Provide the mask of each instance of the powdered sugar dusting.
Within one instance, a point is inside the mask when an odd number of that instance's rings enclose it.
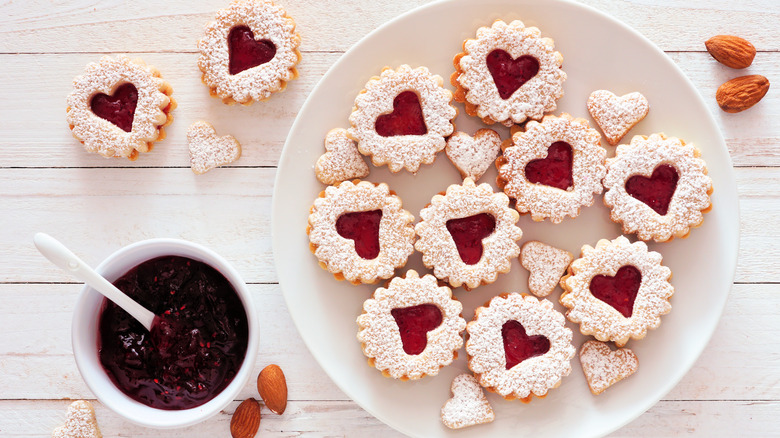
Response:
[[[413,69],[408,65],[402,65],[396,70],[386,68],[382,71],[381,76],[372,78],[366,85],[365,90],[356,97],[353,111],[349,119],[352,126],[349,133],[357,142],[361,154],[370,155],[375,166],[387,165],[392,172],[397,172],[404,168],[414,173],[419,169],[420,165],[433,163],[437,153],[445,148],[445,138],[454,132],[452,121],[458,113],[452,104],[452,93],[444,88],[442,77],[432,74],[425,66]],[[419,98],[427,133],[422,135],[403,135],[384,137],[376,132],[375,125],[377,117],[393,112],[394,98],[404,91],[415,91]]]
[[[579,356],[583,371],[592,393],[596,396],[615,383],[635,373],[638,368],[638,358],[630,349],[622,348],[612,351],[607,344],[592,340],[584,343],[581,348]]]
[[[618,97],[608,90],[597,90],[590,94],[587,103],[588,111],[602,130],[609,144],[614,145],[618,143],[629,130],[646,116],[649,111],[649,104],[645,96],[638,92],[634,92]]]
[[[86,150],[107,157],[124,157],[135,159],[139,152],[148,152],[151,144],[161,136],[161,127],[169,124],[172,119],[168,114],[176,105],[169,96],[172,91],[169,84],[161,79],[157,70],[147,66],[140,60],[131,60],[125,56],[121,55],[114,58],[107,56],[102,57],[99,62],[87,64],[85,75],[76,77],[73,82],[74,87],[67,99],[67,120],[72,130],[73,135],[83,143]],[[131,131],[127,132],[111,122],[96,115],[91,108],[92,97],[100,93],[111,95],[120,86],[129,82],[136,87],[138,98]]]
[[[453,184],[447,188],[445,195],[437,195],[432,198],[431,204],[420,212],[421,221],[414,228],[420,238],[415,245],[416,249],[423,254],[423,262],[439,278],[456,287],[463,285],[470,289],[495,281],[498,274],[508,272],[511,266],[509,261],[519,255],[520,249],[516,242],[522,237],[522,230],[514,224],[520,219],[517,212],[508,207],[509,199],[502,193],[494,193],[490,185],[485,183],[477,186],[471,178],[466,178],[462,185]],[[476,215],[481,213],[488,213],[495,218],[495,231],[482,241],[483,255],[477,263],[472,265],[467,264],[461,259],[454,241],[446,226],[448,220]]]
[[[235,0],[230,6],[217,12],[215,21],[206,27],[205,35],[198,43],[201,54],[197,64],[203,73],[202,81],[212,89],[212,93],[218,95],[227,103],[235,102],[249,104],[256,100],[267,100],[273,93],[284,89],[287,82],[297,77],[296,65],[300,59],[300,36],[295,31],[295,21],[288,16],[283,8],[268,0]],[[229,73],[229,54],[228,36],[233,27],[242,25],[248,26],[257,41],[265,39],[270,40],[277,49],[274,58],[265,63],[248,69],[234,75]]]
[[[527,398],[531,395],[545,396],[549,389],[559,386],[561,378],[571,373],[571,359],[577,351],[572,344],[572,331],[566,327],[564,316],[553,308],[553,303],[545,299],[541,300],[529,295],[511,293],[493,298],[486,307],[480,307],[475,312],[475,319],[468,324],[466,329],[469,335],[466,345],[466,350],[469,356],[468,366],[476,374],[481,385],[505,397]],[[550,341],[550,348],[547,353],[524,360],[510,369],[506,370],[506,357],[503,344],[502,327],[509,320],[518,321],[524,328],[528,336],[542,335]]]
[[[477,32],[477,39],[468,39],[464,45],[465,56],[462,56],[456,66],[458,75],[455,84],[465,90],[465,101],[475,106],[476,115],[488,122],[498,122],[509,126],[513,123],[522,123],[529,119],[541,119],[545,112],[550,112],[556,110],[556,102],[563,94],[562,84],[566,79],[566,74],[561,69],[563,58],[559,52],[555,51],[552,39],[542,38],[540,30],[534,27],[525,27],[521,21],[517,20],[507,23],[498,19],[491,27],[480,27]],[[488,68],[486,58],[491,52],[498,49],[502,49],[515,59],[525,55],[533,56],[539,63],[539,69],[536,75],[526,82],[507,99],[502,99]]]
[[[629,144],[618,145],[615,158],[607,159],[607,174],[604,180],[604,185],[607,190],[604,197],[604,203],[612,209],[611,216],[612,220],[623,224],[623,233],[636,233],[638,238],[645,240],[666,241],[674,237],[686,237],[691,227],[699,226],[703,220],[703,211],[712,206],[709,195],[712,190],[712,181],[708,176],[705,162],[699,158],[699,151],[691,144],[686,144],[678,138],[668,138],[661,134],[653,134],[649,137],[635,136]],[[661,216],[645,203],[629,195],[625,188],[626,181],[633,175],[651,176],[656,167],[663,164],[672,165],[677,171],[679,178],[666,215]]]
[[[516,200],[516,209],[522,213],[530,213],[533,220],[540,221],[548,218],[554,223],[560,223],[565,216],[576,217],[583,206],[590,206],[593,202],[593,195],[601,193],[603,189],[601,182],[606,172],[605,164],[606,150],[600,146],[600,134],[583,119],[576,119],[563,112],[560,117],[545,116],[541,123],[533,121],[526,123],[525,132],[517,132],[512,137],[512,145],[504,150],[503,157],[498,158],[499,170],[498,183],[507,195]],[[572,176],[573,186],[567,190],[529,182],[525,175],[525,167],[532,160],[546,158],[549,145],[559,141],[567,142],[572,147]]]
[[[463,345],[461,334],[467,324],[461,315],[462,304],[453,298],[450,288],[438,285],[436,278],[431,275],[425,275],[421,279],[416,271],[410,269],[404,278],[396,277],[391,280],[387,288],[380,288],[375,291],[373,298],[364,302],[364,313],[356,319],[360,329],[356,337],[362,344],[363,351],[366,356],[374,359],[374,366],[394,378],[418,379],[427,375],[437,375],[440,368],[451,363],[455,356],[455,351]],[[423,304],[432,304],[437,306],[442,314],[442,324],[427,333],[427,343],[425,348],[420,354],[410,355],[405,352],[397,323],[391,313],[392,309],[416,306]]]
[[[521,250],[521,265],[529,271],[528,287],[533,294],[539,297],[546,297],[554,290],[573,258],[571,253],[537,241],[529,241],[524,244]]]
[[[190,155],[191,167],[196,174],[202,174],[216,167],[231,163],[238,159],[241,155],[241,147],[238,141],[233,137],[229,135],[218,137],[212,125],[202,120],[191,125],[187,132],[187,138]]]
[[[383,183],[377,184],[365,181],[345,181],[337,186],[329,186],[319,198],[315,200],[309,219],[309,238],[315,255],[326,269],[335,274],[342,274],[345,279],[353,283],[373,283],[382,278],[389,278],[394,274],[394,270],[404,265],[408,257],[414,250],[415,235],[413,226],[414,216],[403,208],[400,197],[391,194],[388,186]],[[379,228],[379,255],[375,258],[368,261],[357,254],[353,240],[342,237],[336,230],[336,221],[343,213],[369,211],[381,209],[383,213]]]
[[[315,165],[315,173],[318,180],[324,184],[336,184],[342,181],[350,179],[363,178],[369,174],[369,168],[362,157],[358,152],[356,143],[348,137],[346,129],[336,128],[327,133],[325,144],[326,153],[319,157]]]
[[[65,425],[55,428],[52,434],[52,438],[102,438],[102,434],[98,428],[94,410],[90,402],[83,400],[78,400],[70,404]]]
[[[461,374],[454,378],[451,387],[453,397],[446,402],[441,411],[441,418],[444,425],[452,429],[458,429],[480,424],[492,422],[495,418],[494,413],[482,389],[476,379],[471,374]]]
[[[601,341],[612,341],[622,347],[630,338],[639,339],[645,337],[647,329],[654,329],[660,325],[660,316],[671,312],[671,305],[668,300],[675,291],[669,281],[673,272],[667,267],[662,265],[662,256],[658,252],[648,251],[647,245],[643,242],[632,243],[622,235],[611,241],[604,239],[600,240],[594,248],[587,245],[583,245],[581,256],[570,265],[570,275],[561,281],[561,286],[565,289],[559,302],[569,309],[566,315],[569,320],[580,325],[580,331],[585,335],[592,335]],[[620,267],[632,265],[641,272],[641,282],[635,299],[632,316],[626,318],[615,308],[594,296],[590,290],[590,283],[595,275],[615,276]]]
[[[459,170],[463,178],[469,177],[477,181],[495,160],[500,150],[501,142],[500,136],[494,131],[490,129],[480,129],[475,133],[473,137],[463,132],[455,132],[447,141],[445,151],[448,157]]]

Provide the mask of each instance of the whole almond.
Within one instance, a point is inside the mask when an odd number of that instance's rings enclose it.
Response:
[[[759,75],[749,75],[732,79],[721,85],[716,92],[716,100],[723,111],[731,113],[736,113],[750,108],[762,99],[769,89],[770,84],[766,77]]]
[[[745,68],[751,65],[756,53],[756,49],[751,43],[744,39],[739,37],[727,35],[719,35],[711,38],[704,43],[708,51],[716,60],[729,67],[737,69]]]
[[[232,438],[252,438],[257,434],[261,419],[261,409],[258,401],[253,398],[249,398],[241,403],[235,410],[231,419],[230,428]]]
[[[266,405],[272,412],[280,415],[285,411],[287,404],[287,388],[286,379],[280,367],[272,364],[264,368],[260,373],[257,380],[257,385],[258,391]]]

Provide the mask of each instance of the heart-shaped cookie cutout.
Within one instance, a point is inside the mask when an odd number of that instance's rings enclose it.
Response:
[[[657,213],[662,216],[667,214],[669,205],[673,197],[680,176],[674,166],[667,164],[663,164],[656,167],[649,178],[641,175],[635,175],[631,177],[626,181],[625,188],[626,192],[631,196],[645,203]]]
[[[606,275],[597,275],[592,278],[589,287],[591,294],[596,298],[610,305],[627,318],[632,317],[634,304],[642,281],[642,274],[636,267],[629,265],[625,265],[620,268],[614,277]]]
[[[495,217],[487,213],[482,213],[458,219],[451,219],[446,222],[446,227],[452,237],[460,256],[464,263],[471,265],[478,263],[482,257],[483,251],[482,240],[490,235],[495,231],[496,223]]]
[[[276,47],[272,41],[267,39],[256,40],[253,31],[247,26],[237,26],[232,28],[228,36],[229,62],[229,71],[230,75],[235,75],[249,69],[266,63],[272,60],[276,54]]]
[[[93,407],[88,401],[82,400],[78,400],[71,403],[68,409],[65,425],[55,428],[52,434],[52,438],[101,438],[102,435],[98,427]]]
[[[527,335],[525,328],[521,323],[515,320],[509,320],[504,323],[501,330],[504,348],[507,371],[527,359],[542,355],[549,351],[551,345],[549,339],[542,335]]]
[[[341,128],[336,128],[327,133],[325,144],[326,153],[319,157],[315,165],[315,174],[319,181],[328,185],[337,184],[343,181],[365,177],[370,173],[369,168],[360,154],[358,150],[356,142],[349,138],[345,129]]]
[[[117,87],[113,94],[109,95],[102,93],[95,94],[90,101],[90,106],[93,113],[99,117],[107,120],[126,132],[131,132],[136,108],[138,100],[138,95],[137,88],[131,83],[127,83]]]
[[[417,355],[423,352],[427,345],[427,336],[428,332],[435,329],[441,325],[442,321],[442,314],[440,309],[434,304],[422,304],[415,306],[391,309],[391,313],[399,329],[404,351],[410,355]]]
[[[584,343],[581,348],[579,356],[583,371],[591,391],[596,396],[615,383],[635,373],[638,368],[638,357],[628,348],[619,348],[614,351],[605,343],[591,340]]]
[[[494,81],[500,97],[505,100],[511,97],[514,92],[538,73],[540,65],[538,60],[534,57],[530,55],[524,55],[515,59],[507,52],[501,49],[495,49],[487,55],[486,62],[489,71]]]
[[[378,116],[375,123],[375,127],[376,133],[383,137],[387,137],[405,135],[423,135],[428,132],[421,106],[419,97],[415,91],[404,91],[395,97],[393,103],[393,110],[391,113]]]
[[[501,140],[499,134],[490,129],[480,129],[472,137],[463,132],[455,132],[447,141],[445,151],[448,157],[460,172],[464,179],[469,177],[476,181],[483,175],[494,161],[500,152]]]
[[[524,244],[522,248],[520,257],[521,265],[529,271],[528,287],[530,292],[539,297],[546,297],[555,289],[573,258],[572,254],[564,250],[536,241],[529,241]]]
[[[545,158],[533,160],[526,165],[524,170],[526,177],[529,182],[554,187],[562,190],[566,190],[573,186],[572,167],[573,152],[570,144],[563,141],[558,141],[550,145]]]
[[[355,250],[360,257],[367,260],[374,260],[379,254],[380,249],[379,238],[379,229],[383,213],[382,210],[374,210],[370,211],[345,213],[338,217],[336,224],[336,230],[339,235],[343,237],[354,241]]]
[[[639,92],[633,92],[619,97],[607,90],[597,90],[590,94],[587,103],[588,111],[602,130],[608,142],[612,145],[616,145],[634,125],[641,121],[649,113],[649,104],[646,98]]]
[[[241,155],[241,147],[238,141],[233,137],[229,135],[218,137],[213,127],[207,122],[199,121],[190,126],[187,133],[187,137],[190,155],[191,168],[195,174],[202,174],[214,168],[231,163],[238,159]]]
[[[451,429],[458,429],[480,424],[488,423],[494,421],[495,415],[481,387],[475,378],[469,374],[462,374],[454,378],[451,387],[452,397],[446,402],[441,411],[441,418],[444,425]]]

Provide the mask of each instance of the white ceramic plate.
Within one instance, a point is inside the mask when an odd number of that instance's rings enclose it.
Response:
[[[558,0],[452,0],[420,7],[378,28],[350,49],[326,74],[304,104],[288,138],[279,165],[273,204],[273,245],[280,282],[289,310],[304,340],[319,364],[345,393],[377,418],[407,435],[421,437],[597,436],[609,433],[639,416],[673,388],[694,363],[715,329],[733,280],[738,244],[738,203],[730,159],[719,130],[692,84],[666,55],[634,30],[588,7]],[[322,153],[325,134],[332,128],[347,126],[354,98],[371,76],[378,75],[383,66],[423,65],[449,82],[453,56],[461,50],[462,42],[496,19],[522,19],[526,25],[539,27],[565,57],[563,67],[568,76],[558,110],[589,119],[585,103],[591,91],[604,88],[619,94],[640,90],[650,100],[651,112],[628,136],[661,132],[693,142],[701,150],[714,183],[713,211],[706,215],[703,227],[693,230],[689,238],[650,246],[664,255],[664,263],[674,271],[673,311],[662,319],[661,328],[649,332],[645,339],[628,343],[640,358],[639,372],[597,397],[590,394],[577,359],[572,360],[573,372],[545,398],[526,404],[488,395],[497,418],[493,423],[455,432],[441,425],[440,408],[450,396],[449,386],[454,376],[466,371],[465,353],[437,376],[411,382],[394,381],[367,365],[356,338],[356,318],[375,287],[340,283],[320,267],[309,249],[305,231],[310,206],[323,187],[314,177],[313,164]],[[620,228],[611,221],[600,197],[576,219],[565,219],[562,224],[534,223],[525,215],[518,222],[524,232],[523,241],[537,239],[578,254],[581,246],[620,235]],[[433,195],[461,179],[458,172],[442,152],[432,166],[423,166],[416,176],[372,167],[368,181],[387,182],[403,199],[404,207],[417,216]],[[454,295],[464,303],[464,318],[471,319],[475,307],[504,291],[526,291],[527,272],[515,260],[510,273],[500,276],[496,283],[469,292],[456,288]],[[472,133],[482,124],[460,111],[455,128]],[[425,272],[419,253],[413,255],[406,267]],[[494,168],[480,180],[495,185]],[[585,340],[571,323],[577,348]],[[615,149],[603,143],[611,156]],[[494,127],[506,138],[508,131]],[[550,297],[557,302],[559,290]]]

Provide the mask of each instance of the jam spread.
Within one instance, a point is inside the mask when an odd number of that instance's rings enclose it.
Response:
[[[679,174],[675,168],[668,164],[662,164],[655,168],[651,176],[648,178],[641,175],[635,175],[629,178],[626,182],[625,189],[628,194],[646,204],[659,214],[663,216],[667,214],[669,205],[676,189],[679,178]]]
[[[423,135],[427,133],[427,127],[425,123],[419,98],[417,94],[413,91],[404,91],[396,96],[393,102],[393,112],[378,116],[375,123],[375,131],[381,136],[386,137],[404,135]]]
[[[502,334],[506,363],[506,369],[508,370],[527,359],[547,353],[550,348],[550,342],[548,338],[542,335],[528,336],[522,324],[515,320],[509,320],[502,325]]]
[[[116,125],[121,129],[127,132],[131,132],[138,99],[138,93],[136,87],[131,83],[127,83],[118,87],[112,95],[108,95],[103,93],[99,93],[93,96],[90,102],[91,111],[96,115]]]
[[[478,263],[482,256],[483,252],[482,240],[490,235],[494,232],[496,225],[495,217],[487,213],[480,213],[480,214],[458,219],[452,219],[447,221],[446,226],[454,241],[460,256],[464,263],[471,265]]]
[[[248,323],[245,311],[238,295],[225,277],[213,268],[201,262],[180,256],[165,256],[146,261],[135,267],[114,282],[116,287],[157,315],[150,333],[135,319],[113,303],[107,300],[99,322],[99,357],[101,364],[116,386],[132,399],[154,408],[170,410],[187,409],[202,405],[216,396],[232,381],[244,360],[248,342]]]
[[[276,53],[276,47],[273,42],[267,39],[263,39],[259,41],[255,40],[254,34],[250,28],[246,26],[237,26],[232,28],[228,36],[229,56],[229,74],[235,75],[246,70],[266,63],[273,59]]]
[[[406,353],[410,355],[417,355],[423,352],[427,344],[427,333],[442,324],[442,314],[440,309],[434,304],[422,304],[416,306],[392,309],[391,314],[395,320],[400,332],[403,348]]]
[[[486,62],[489,71],[496,85],[499,95],[503,99],[507,99],[526,82],[532,78],[538,73],[539,67],[539,62],[535,57],[528,55],[524,55],[514,60],[510,54],[501,49],[495,49],[487,55]]]
[[[543,159],[532,160],[525,166],[525,175],[529,182],[555,187],[562,190],[567,190],[573,186],[572,169],[572,148],[567,142],[559,141],[552,144],[548,149],[547,157]]]
[[[382,216],[382,210],[374,210],[370,211],[346,213],[341,215],[336,222],[336,230],[339,235],[347,239],[353,240],[355,245],[355,249],[358,255],[363,258],[369,260],[375,259],[378,255],[380,250],[379,239],[379,229]]]
[[[627,318],[631,317],[635,300],[641,284],[642,274],[636,267],[627,264],[619,269],[614,277],[603,275],[598,275],[592,278],[589,288],[594,297],[605,302],[620,312],[623,316]]]

